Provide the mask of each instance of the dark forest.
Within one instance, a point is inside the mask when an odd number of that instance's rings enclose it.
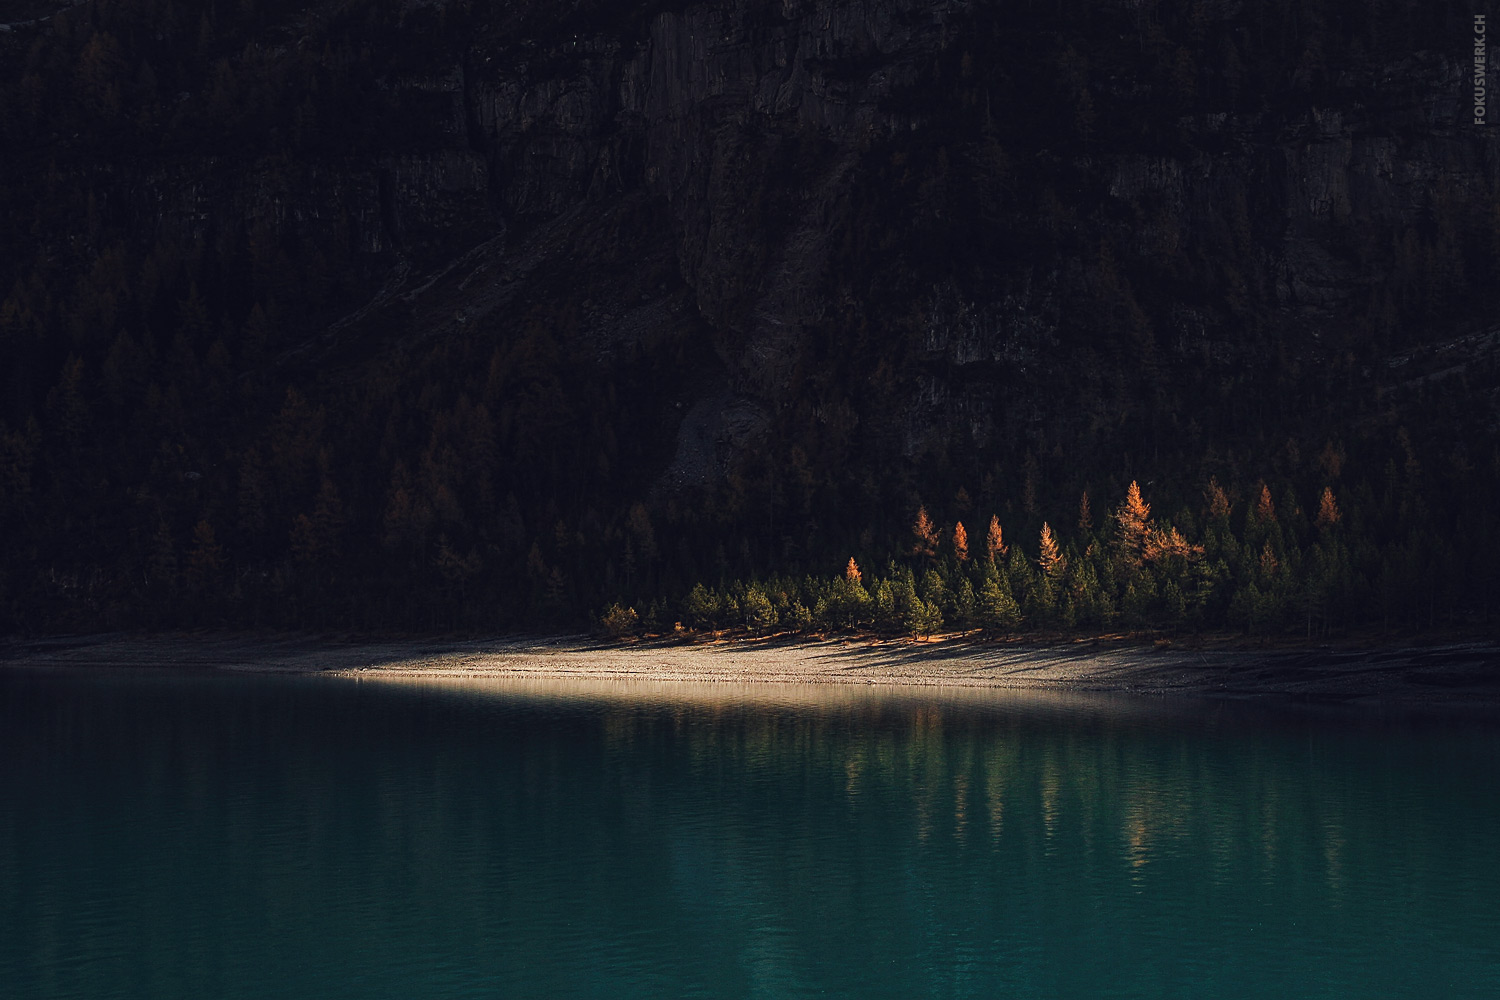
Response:
[[[982,0],[454,0],[95,0],[72,7],[30,0],[0,6],[0,298],[0,630],[16,633],[134,628],[264,627],[477,632],[601,627],[618,635],[686,629],[1047,632],[1220,631],[1295,639],[1494,631],[1500,620],[1500,144],[1472,118],[1472,9],[1420,0],[989,2]]]

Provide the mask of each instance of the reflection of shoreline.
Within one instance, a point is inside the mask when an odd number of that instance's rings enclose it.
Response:
[[[1401,705],[1470,705],[1500,707],[1500,644],[1458,643],[1436,647],[1363,651],[1183,650],[1087,643],[1023,644],[972,643],[961,640],[914,644],[835,639],[804,643],[735,641],[694,645],[642,644],[619,646],[574,636],[484,640],[343,641],[304,635],[248,634],[172,634],[157,636],[85,636],[0,644],[0,664],[35,667],[217,668],[245,672],[328,674],[374,678],[503,678],[513,680],[615,682],[627,691],[644,681],[694,682],[707,685],[938,686],[952,692],[966,689],[1176,695]]]
[[[1122,701],[1118,693],[964,685],[906,684],[887,682],[851,684],[783,681],[684,680],[590,677],[554,677],[537,674],[449,673],[381,669],[336,674],[364,683],[456,695],[473,699],[496,698],[511,702],[538,702],[606,706],[672,707],[677,706],[810,710],[837,713],[871,708],[915,711],[920,722],[922,711],[940,708],[1014,710],[1030,714],[1071,713],[1097,708],[1118,717],[1137,707],[1143,715],[1161,710],[1161,699],[1131,698]]]

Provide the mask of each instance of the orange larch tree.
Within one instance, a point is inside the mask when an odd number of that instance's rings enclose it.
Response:
[[[1320,499],[1319,508],[1315,523],[1320,528],[1326,529],[1338,524],[1342,517],[1339,507],[1330,487],[1325,487]]]
[[[1038,562],[1044,574],[1053,579],[1060,577],[1066,568],[1066,561],[1060,551],[1049,525],[1044,521],[1040,535]]]
[[[1270,542],[1268,539],[1263,546],[1259,561],[1259,565],[1262,576],[1268,581],[1274,577],[1280,567],[1280,563],[1273,550]]]
[[[1190,544],[1181,534],[1175,526],[1164,529],[1154,529],[1149,533],[1143,553],[1145,561],[1156,562],[1176,556],[1191,561],[1204,554],[1203,546]]]
[[[988,529],[986,540],[986,556],[991,563],[1005,555],[1007,548],[1003,541],[1003,531],[997,516],[992,515]]]
[[[1257,517],[1264,523],[1276,522],[1276,509],[1268,485],[1262,481],[1256,505]]]
[[[1205,494],[1209,504],[1209,511],[1211,516],[1217,518],[1230,516],[1230,502],[1227,495],[1215,478],[1211,477]]]
[[[956,557],[960,563],[965,562],[969,559],[968,534],[963,524],[960,520],[955,526],[953,533],[953,545]]]
[[[919,557],[934,557],[937,551],[938,539],[938,533],[923,505],[918,510],[916,519],[912,526],[912,531],[915,538],[913,549],[913,554]]]
[[[1132,481],[1128,488],[1126,498],[1116,512],[1115,519],[1118,528],[1120,543],[1135,564],[1139,563],[1145,547],[1149,526],[1150,507],[1143,499],[1137,481]]]

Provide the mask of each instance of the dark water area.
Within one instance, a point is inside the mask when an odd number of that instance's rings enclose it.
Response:
[[[964,691],[662,684],[412,683],[200,673],[44,672],[0,671],[0,994],[9,997],[1174,997],[1495,996],[1500,982],[1500,720]]]

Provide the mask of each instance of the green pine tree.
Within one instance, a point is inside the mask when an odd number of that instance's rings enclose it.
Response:
[[[977,601],[977,611],[979,622],[984,628],[1000,633],[1012,633],[1019,629],[1022,623],[1021,611],[1009,589],[1008,582],[1003,576],[984,580]]]
[[[953,592],[954,622],[962,627],[970,627],[974,623],[976,608],[976,596],[971,582],[966,578],[962,578]]]
[[[753,632],[761,632],[769,629],[777,623],[777,616],[771,601],[760,587],[751,585],[747,590],[740,604],[745,626]]]
[[[927,637],[939,629],[943,623],[943,617],[940,609],[935,603],[916,597],[908,607],[904,622],[905,627],[909,635]]]
[[[716,594],[701,583],[697,583],[690,592],[685,603],[684,610],[690,627],[700,630],[716,628],[721,612],[721,604]]]

